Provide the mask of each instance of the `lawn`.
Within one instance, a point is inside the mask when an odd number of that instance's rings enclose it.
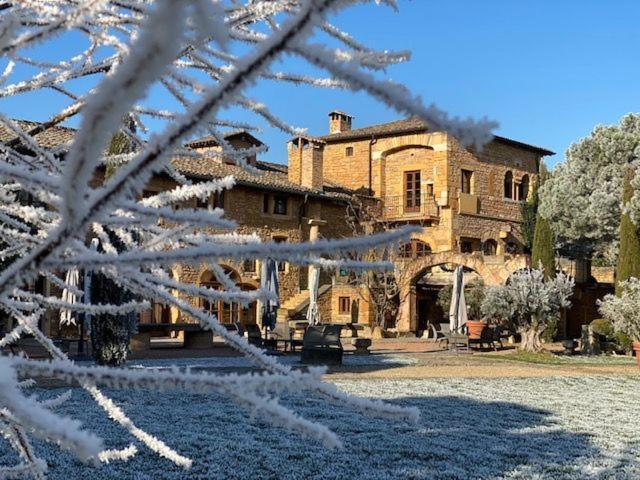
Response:
[[[358,380],[337,382],[341,388],[356,395],[385,398],[394,403],[420,408],[423,417],[417,426],[376,418],[371,418],[306,395],[287,397],[284,402],[302,414],[325,423],[341,436],[346,448],[339,451],[327,451],[315,442],[268,425],[259,419],[250,419],[245,411],[217,395],[197,395],[180,392],[156,393],[108,391],[138,424],[194,460],[193,468],[187,472],[141,448],[138,455],[126,463],[114,462],[94,468],[78,464],[70,455],[36,441],[36,450],[47,459],[51,479],[204,479],[219,478],[242,479],[339,479],[350,478],[383,479],[532,479],[635,479],[640,477],[640,437],[640,378],[593,376],[502,379]],[[72,398],[60,409],[62,413],[72,413],[105,438],[109,448],[122,448],[132,442],[123,431],[105,419],[102,411],[92,404],[83,391],[74,388]],[[242,359],[191,361],[204,368],[239,366]],[[14,462],[4,443],[0,451],[0,463]],[[59,394],[63,390],[35,390],[41,397]],[[138,361],[138,368],[150,366]]]
[[[507,354],[499,354],[489,353],[476,355],[480,358],[489,358],[493,360],[506,361],[514,361],[538,364],[563,365],[581,364],[586,365],[633,365],[636,361],[634,357],[622,355],[597,355],[593,356],[581,355],[566,356],[545,351],[537,353],[529,352],[519,350],[515,350]]]

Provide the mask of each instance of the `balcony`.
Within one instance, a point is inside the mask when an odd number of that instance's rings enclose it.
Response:
[[[416,207],[406,208],[405,195],[388,195],[384,197],[383,216],[384,220],[402,220],[406,221],[417,220],[434,220],[439,218],[439,209],[434,196],[425,193],[420,196],[420,204]]]

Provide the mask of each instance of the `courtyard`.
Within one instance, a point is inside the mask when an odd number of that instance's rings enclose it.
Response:
[[[369,417],[310,395],[286,395],[282,402],[306,418],[322,422],[338,434],[346,447],[340,450],[326,450],[313,441],[268,424],[219,395],[195,395],[177,391],[167,392],[123,391],[105,390],[140,427],[164,440],[170,447],[194,460],[192,469],[185,471],[134,442],[139,453],[126,462],[119,461],[84,467],[69,453],[39,441],[35,446],[50,466],[50,478],[71,480],[91,477],[103,479],[148,478],[182,478],[287,479],[316,478],[515,479],[632,479],[640,476],[640,444],[634,424],[640,412],[640,375],[632,357],[562,357],[547,353],[528,358],[513,350],[491,353],[460,354],[427,350],[425,342],[383,340],[375,342],[370,356],[345,355],[343,366],[331,368],[325,379],[335,383],[343,390],[354,395],[384,399],[395,404],[419,408],[422,417],[417,425]],[[71,388],[71,397],[56,411],[74,416],[107,440],[106,448],[124,448],[132,441],[123,430],[114,425],[80,388]],[[253,369],[244,357],[215,355],[198,358],[150,359],[130,360],[126,369],[165,369],[172,365],[197,371],[243,373]],[[68,390],[62,385],[41,380],[33,392],[44,399],[56,396]],[[280,360],[294,367],[299,365],[297,355],[282,356]]]

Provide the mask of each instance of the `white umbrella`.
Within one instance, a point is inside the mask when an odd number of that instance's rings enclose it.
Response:
[[[79,283],[79,272],[77,268],[74,267],[67,271],[65,279],[65,283],[72,287],[77,287]],[[60,321],[62,325],[76,324],[70,309],[62,308],[60,314]],[[70,304],[76,304],[77,298],[74,289],[64,288],[62,294],[62,300]]]
[[[277,312],[279,305],[278,265],[276,261],[269,258],[262,263],[261,280],[261,288],[271,294],[272,298],[264,302],[262,308],[262,326],[271,329],[275,328]]]
[[[317,303],[318,297],[318,288],[319,284],[320,270],[318,267],[312,266],[312,269],[309,281],[310,281],[309,288],[309,304],[307,312],[307,319],[310,325],[316,325],[320,322],[318,311],[318,307]]]
[[[451,332],[459,332],[463,326],[467,323],[467,308],[464,295],[464,282],[463,267],[459,266],[454,270],[453,288],[449,315]]]

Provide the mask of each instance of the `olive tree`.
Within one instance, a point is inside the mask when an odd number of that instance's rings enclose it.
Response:
[[[536,352],[542,349],[541,337],[550,322],[557,319],[562,308],[567,308],[571,306],[570,298],[573,292],[574,280],[562,273],[558,273],[555,277],[545,278],[543,269],[529,269],[513,273],[506,285],[488,287],[482,307],[483,316],[489,320],[508,322],[513,324],[522,337],[521,350]]]

